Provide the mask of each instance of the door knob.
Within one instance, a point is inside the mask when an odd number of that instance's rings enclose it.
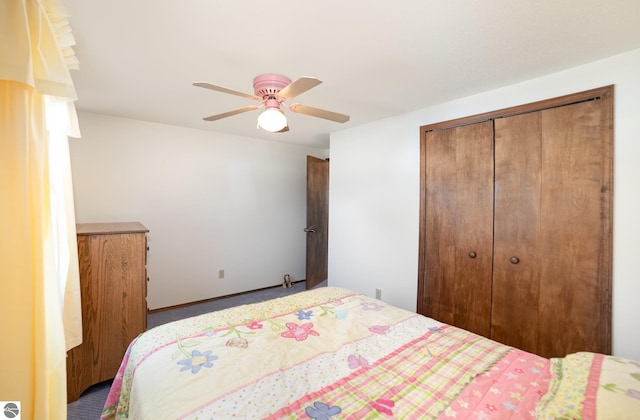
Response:
[[[314,233],[315,231],[313,227],[306,227],[305,229],[304,227],[304,232],[309,233]]]
[[[510,262],[513,264],[518,264],[520,260],[516,257],[514,256],[510,258]]]

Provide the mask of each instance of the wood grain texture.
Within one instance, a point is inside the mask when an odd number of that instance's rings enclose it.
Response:
[[[535,353],[538,345],[538,310],[540,279],[540,268],[543,263],[540,256],[540,180],[542,146],[540,113],[534,112],[495,120],[495,212],[493,281],[491,339]],[[517,264],[510,262],[513,257],[519,259]]]
[[[138,222],[112,222],[110,223],[78,223],[76,226],[76,233],[79,235],[104,234],[106,233],[111,234],[123,233],[148,232],[148,230],[145,226]]]
[[[488,335],[490,323],[493,198],[493,130],[492,121],[428,133],[426,137],[426,213],[430,216],[426,219],[425,252],[427,270],[422,280],[425,293],[420,309],[425,315],[479,334]]]
[[[111,233],[106,229],[98,234],[78,234],[78,254],[80,266],[80,280],[83,323],[83,341],[81,345],[70,350],[67,359],[67,396],[69,402],[76,400],[85,389],[92,385],[114,377],[130,342],[139,334],[146,330],[147,313],[146,298],[146,230],[123,233],[124,226],[117,224],[112,229],[115,233]],[[78,231],[85,232],[80,225]]]
[[[314,232],[307,233],[306,248],[306,286],[309,290],[328,278],[328,208],[329,186],[329,161],[307,155],[307,227],[312,228]]]
[[[547,357],[564,356],[567,352],[588,351],[611,353],[609,328],[611,316],[605,301],[610,300],[609,286],[603,278],[609,278],[602,271],[600,255],[607,252],[607,243],[601,232],[607,228],[610,218],[607,214],[610,210],[603,205],[603,196],[608,188],[609,180],[603,179],[603,156],[607,155],[602,133],[603,117],[602,101],[591,101],[542,111],[543,162],[542,177],[541,212],[542,217],[541,254],[544,263],[541,267],[540,302],[538,326],[541,332],[538,353]]]
[[[426,158],[425,171],[425,207],[424,232],[424,270],[419,280],[423,291],[419,298],[418,312],[427,316],[452,325],[455,321],[455,302],[454,298],[455,266],[455,215],[457,204],[455,200],[455,180],[456,176],[455,151],[456,144],[451,138],[451,131],[427,132],[424,145]]]
[[[563,356],[571,352],[584,350],[611,354],[611,310],[613,155],[613,85],[596,89],[502,110],[421,127],[420,184],[420,234],[418,288],[418,312],[455,325],[463,317],[456,313],[469,300],[463,287],[456,289],[464,251],[458,248],[464,241],[458,237],[466,230],[472,239],[475,207],[485,205],[467,201],[468,213],[452,220],[452,212],[460,205],[458,196],[468,194],[464,188],[451,187],[452,182],[464,179],[459,169],[453,170],[453,155],[446,147],[434,145],[434,139],[447,140],[447,147],[455,149],[453,138],[457,129],[494,121],[495,127],[495,216],[492,222],[492,288],[489,300],[491,307],[491,331],[486,336],[547,357]],[[472,190],[475,180],[473,176],[465,181]],[[485,274],[474,275],[468,272],[475,282]],[[475,295],[480,300],[484,293]]]

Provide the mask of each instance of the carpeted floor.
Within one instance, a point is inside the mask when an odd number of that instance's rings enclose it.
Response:
[[[276,287],[238,295],[164,311],[150,313],[147,318],[148,329],[172,321],[240,305],[263,301],[300,292],[305,290],[305,281],[293,283],[291,288]],[[95,385],[87,389],[78,400],[68,404],[68,409],[67,420],[95,420],[99,419],[111,385],[111,380]],[[327,285],[325,281],[317,287],[322,287]]]

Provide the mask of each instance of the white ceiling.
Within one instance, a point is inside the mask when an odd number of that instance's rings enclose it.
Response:
[[[224,0],[111,0],[107,1],[63,0],[69,11],[80,69],[72,72],[79,99],[77,105],[79,110],[316,147],[328,147],[329,133],[547,74],[640,47],[640,0]],[[204,122],[201,118],[256,103],[248,99],[192,86],[194,81],[204,81],[252,94],[252,77],[265,73],[280,73],[294,80],[301,76],[317,77],[324,83],[298,96],[294,101],[352,116],[345,125],[286,111],[291,131],[284,133],[270,133],[256,129],[257,110],[213,122]]]

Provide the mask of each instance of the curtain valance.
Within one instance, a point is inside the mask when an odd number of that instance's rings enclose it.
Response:
[[[59,0],[0,0],[0,28],[4,28],[0,33],[0,80],[16,81],[34,87],[38,93],[72,101],[77,99],[69,69],[78,69],[78,63],[72,47],[75,43],[68,20],[68,14]]]

